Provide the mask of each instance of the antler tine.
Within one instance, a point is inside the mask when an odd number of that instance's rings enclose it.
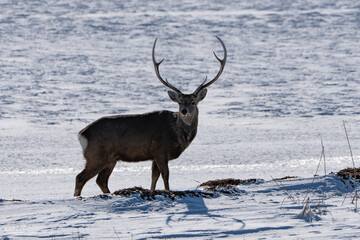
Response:
[[[220,63],[221,64],[219,72],[217,74],[214,79],[205,84],[205,83],[207,79],[206,77],[205,81],[195,90],[194,94],[198,94],[200,90],[206,88],[212,84],[219,78],[222,73],[224,69],[227,58],[227,51],[225,45],[221,39],[217,36],[216,37],[220,42],[223,48],[224,53],[224,57],[225,58],[221,59],[217,56],[215,52],[213,52],[213,53],[215,57]]]
[[[179,90],[175,87],[171,85],[168,81],[163,79],[160,74],[159,69],[160,64],[162,63],[164,59],[163,59],[158,62],[156,62],[155,57],[155,48],[157,40],[157,37],[154,42],[153,48],[152,51],[152,58],[155,70],[155,72],[158,78],[164,85],[178,93],[181,94],[181,91]]]

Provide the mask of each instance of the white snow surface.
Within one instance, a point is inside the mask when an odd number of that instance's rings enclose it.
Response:
[[[18,1],[2,0],[0,4],[0,207],[0,239],[165,239],[169,238],[218,239],[357,239],[360,235],[359,215],[353,202],[354,186],[330,173],[353,166],[343,125],[345,121],[356,165],[360,166],[360,90],[360,2],[350,0],[326,0],[304,1],[297,0],[193,1],[94,1],[62,0]],[[104,197],[93,179],[84,186],[82,199],[72,198],[76,176],[85,166],[77,133],[88,124],[103,116],[119,114],[142,113],[165,109],[176,111],[177,107],[167,96],[167,88],[161,84],[154,73],[151,52],[154,41],[158,36],[156,59],[165,59],[160,68],[162,76],[185,93],[193,92],[206,76],[210,79],[216,75],[219,65],[212,52],[223,58],[222,47],[214,36],[220,36],[228,49],[228,60],[221,78],[208,89],[207,97],[199,105],[200,112],[198,134],[188,149],[177,159],[169,163],[171,190],[207,190],[197,187],[204,181],[229,178],[245,179],[254,178],[265,180],[257,183],[236,186],[231,194],[216,193],[213,197],[187,197],[171,199],[159,196],[150,202],[137,195]],[[112,191],[135,186],[150,187],[151,165],[150,161],[139,163],[118,163],[110,179],[109,187]],[[325,149],[325,158],[320,165],[319,176],[313,179],[322,151],[321,138]],[[300,177],[281,181],[279,185],[271,179],[287,176]],[[160,178],[157,188],[162,189],[163,185]]]

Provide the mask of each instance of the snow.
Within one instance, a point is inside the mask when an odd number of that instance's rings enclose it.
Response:
[[[360,232],[358,225],[358,213],[355,213],[350,197],[346,198],[343,206],[344,195],[351,189],[348,184],[344,184],[335,176],[326,176],[326,198],[322,204],[319,198],[323,188],[324,177],[317,178],[313,183],[311,178],[302,178],[283,181],[282,185],[295,197],[295,204],[284,193],[282,187],[278,187],[273,181],[269,181],[238,186],[233,194],[217,194],[213,197],[176,197],[174,201],[165,197],[158,197],[150,201],[142,198],[137,194],[126,197],[113,196],[107,197],[91,197],[80,200],[68,198],[49,200],[1,203],[3,207],[1,224],[5,229],[5,237],[44,238],[85,238],[144,239],[183,238],[210,239],[225,238],[236,239],[240,237],[251,238],[304,238],[331,239],[342,238],[347,239],[356,238]],[[306,195],[311,200],[312,210],[309,205],[301,203]],[[310,215],[302,216],[303,206],[307,207]],[[305,193],[311,187],[310,195]]]
[[[343,124],[345,120],[356,166],[360,158],[359,83],[360,75],[358,64],[360,60],[359,5],[356,1],[207,1],[92,1],[4,1],[0,3],[0,188],[0,237],[4,239],[32,238],[69,239],[145,239],[149,238],[238,239],[355,239],[360,235],[359,216],[351,200],[354,195],[354,188],[331,173],[352,165]],[[84,199],[72,198],[76,176],[83,168],[84,162],[77,132],[103,115],[141,113],[165,109],[176,111],[176,105],[167,97],[167,89],[157,79],[153,69],[151,54],[153,42],[157,36],[156,59],[165,59],[160,68],[162,76],[185,93],[194,91],[207,75],[210,79],[218,72],[219,64],[212,51],[222,58],[222,49],[215,35],[223,40],[228,50],[228,60],[221,78],[209,88],[206,98],[199,105],[200,112],[198,133],[193,143],[179,158],[169,163],[171,190],[204,190],[198,185],[209,180],[229,178],[247,179],[252,178],[265,179],[260,183],[235,186],[233,194],[218,193],[213,197],[187,197],[171,199],[159,196],[150,202],[137,195],[103,197],[94,180],[89,181],[83,189]],[[110,179],[109,187],[111,191],[137,186],[150,188],[151,162],[131,164],[119,161]],[[323,170],[312,180],[322,152],[321,138],[325,147],[326,177]],[[297,175],[297,178],[280,181],[284,186],[279,186],[271,179]],[[164,189],[161,179],[157,188]],[[325,192],[325,200],[320,197]]]

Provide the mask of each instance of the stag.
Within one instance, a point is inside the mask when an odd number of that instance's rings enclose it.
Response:
[[[214,53],[215,58],[220,62],[220,69],[217,74],[212,80],[207,82],[207,77],[192,94],[184,94],[178,89],[162,78],[159,71],[159,67],[164,59],[158,62],[155,59],[155,48],[157,39],[155,39],[152,50],[152,58],[157,78],[167,87],[173,91],[167,91],[170,99],[179,104],[179,112],[163,111],[159,111],[136,115],[122,115],[103,117],[92,123],[79,132],[78,136],[86,163],[84,170],[77,175],[74,196],[80,196],[84,185],[90,179],[97,175],[96,182],[104,194],[110,193],[108,186],[108,180],[118,160],[129,162],[137,162],[141,161],[152,160],[152,172],[151,191],[155,190],[157,181],[161,173],[164,184],[165,190],[170,192],[169,183],[169,174],[168,161],[178,158],[181,154],[190,144],[195,137],[197,132],[198,120],[198,103],[204,99],[207,92],[207,88],[219,78],[223,71],[227,57],[227,53],[225,45],[221,39],[217,37],[223,47],[224,55],[222,60]]]

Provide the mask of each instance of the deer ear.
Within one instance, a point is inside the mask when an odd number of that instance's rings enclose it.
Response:
[[[205,97],[207,93],[207,89],[205,88],[201,90],[200,91],[196,96],[196,101],[198,102],[202,101]]]
[[[168,91],[168,94],[171,100],[178,103],[179,101],[179,94],[173,91]]]

